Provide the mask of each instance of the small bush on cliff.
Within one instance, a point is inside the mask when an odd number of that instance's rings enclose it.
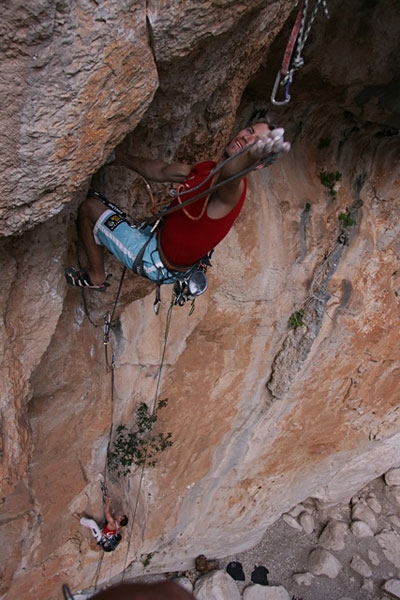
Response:
[[[304,318],[304,309],[300,309],[299,311],[295,311],[289,318],[289,324],[292,329],[296,329],[304,325],[303,316]]]
[[[149,553],[146,555],[142,555],[141,560],[143,567],[145,567],[149,566],[153,556],[153,553]]]
[[[346,213],[343,213],[339,214],[339,220],[342,226],[345,227],[349,227],[355,224],[355,222],[350,213],[348,209],[347,208]]]
[[[126,426],[122,424],[117,427],[116,434],[112,447],[108,455],[108,463],[110,470],[119,476],[125,476],[129,474],[132,465],[141,466],[155,466],[157,460],[155,455],[169,447],[172,446],[171,433],[160,433],[156,434],[152,433],[153,426],[157,421],[159,411],[167,405],[167,399],[159,401],[153,413],[150,412],[147,406],[144,402],[140,403],[136,411],[136,420],[135,427],[129,431]]]
[[[328,172],[323,169],[320,173],[320,180],[322,185],[327,188],[329,192],[334,196],[338,193],[335,187],[336,183],[342,179],[342,175],[339,171],[333,172]]]

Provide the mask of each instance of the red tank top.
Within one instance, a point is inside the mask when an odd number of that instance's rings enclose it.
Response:
[[[115,528],[109,528],[107,524],[103,527],[103,534],[107,537],[111,537],[115,535],[118,531],[119,529],[119,527],[117,523],[115,523]]]
[[[208,216],[205,204],[207,199],[206,195],[184,209],[181,209],[167,216],[161,230],[161,247],[166,257],[171,263],[182,266],[191,266],[210,252],[228,233],[241,210],[245,199],[247,187],[246,179],[244,179],[244,188],[238,204],[224,217],[217,219],[213,219]],[[190,190],[203,182],[217,164],[212,161],[204,161],[194,166],[181,189]],[[194,191],[181,197],[181,203],[210,188],[213,182],[211,177],[207,182]],[[170,206],[176,205],[179,201],[175,199]],[[188,217],[187,212],[194,220]]]

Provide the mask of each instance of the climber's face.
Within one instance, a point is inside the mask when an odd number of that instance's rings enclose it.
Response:
[[[255,123],[240,131],[229,143],[226,148],[226,155],[231,156],[236,153],[250,144],[267,135],[270,131],[269,126],[265,123]]]

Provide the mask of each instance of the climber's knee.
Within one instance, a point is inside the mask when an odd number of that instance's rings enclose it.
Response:
[[[78,212],[79,220],[88,219],[91,223],[95,224],[99,218],[107,209],[103,203],[98,199],[92,196],[88,196],[81,204]]]

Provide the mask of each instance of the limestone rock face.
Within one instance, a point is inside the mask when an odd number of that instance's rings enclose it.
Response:
[[[50,0],[26,3],[10,2],[4,7],[2,45],[2,106],[1,110],[2,138],[7,151],[2,153],[1,164],[3,197],[0,212],[0,235],[18,234],[58,213],[77,191],[85,187],[91,174],[102,164],[113,148],[140,120],[150,103],[158,84],[157,70],[148,41],[145,4],[129,0],[122,5],[115,0],[101,6],[95,2],[72,3],[65,1],[55,3]]]
[[[307,497],[330,503],[348,499],[369,480],[400,466],[398,333],[400,292],[399,132],[399,44],[396,1],[329,0],[330,21],[319,13],[304,51],[305,67],[294,75],[289,106],[272,107],[268,100],[296,12],[294,1],[140,2],[9,1],[3,9],[1,112],[3,197],[0,208],[1,314],[1,534],[9,542],[0,548],[1,593],[5,600],[59,598],[62,583],[68,582],[73,590],[91,590],[114,578],[190,568],[198,554],[219,558],[256,545],[268,525]],[[214,254],[208,293],[197,300],[192,316],[188,306],[175,309],[168,323],[170,289],[163,288],[160,315],[153,314],[153,284],[127,273],[113,317],[109,345],[104,346],[104,314],[112,311],[122,269],[112,256],[107,256],[107,271],[114,273],[110,290],[104,295],[66,288],[62,269],[85,259],[75,228],[76,209],[91,183],[135,215],[148,213],[150,206],[143,183],[124,168],[103,164],[117,143],[143,156],[188,160],[219,157],[233,125],[242,126],[258,106],[266,106],[273,120],[284,126],[293,150],[269,169],[251,174],[245,206],[233,229]],[[124,479],[107,472],[107,483],[117,505],[131,517],[118,550],[100,560],[99,547],[73,515],[83,512],[102,520],[100,477],[105,475],[107,449],[120,424],[132,427],[141,401],[152,407],[158,399],[168,399],[153,432],[170,433],[173,445],[158,454],[155,468],[136,468]],[[339,175],[333,192],[321,173]],[[165,188],[155,186],[156,199],[165,199]],[[381,534],[382,548],[392,544]],[[395,496],[397,483],[387,492]]]

